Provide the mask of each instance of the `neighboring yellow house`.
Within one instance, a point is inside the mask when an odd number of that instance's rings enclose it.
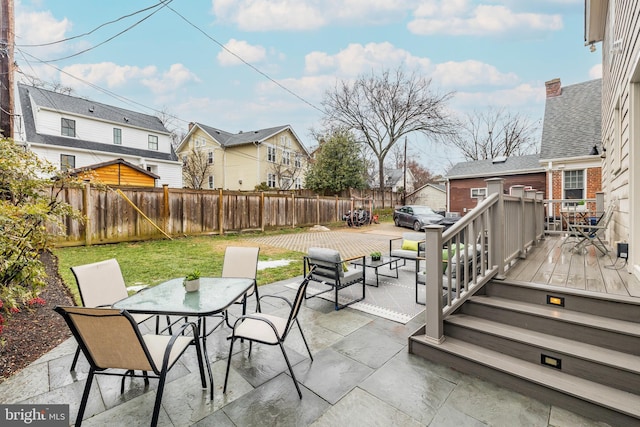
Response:
[[[202,180],[201,188],[208,189],[220,188],[230,190],[239,190],[250,191],[262,183],[273,189],[291,190],[303,188],[304,178],[310,155],[305,147],[289,125],[238,133],[234,134],[198,123],[190,123],[188,132],[176,150],[178,157],[183,160],[183,181],[186,186],[194,186],[187,183]],[[195,180],[190,179],[190,175],[194,174],[194,168],[185,166],[191,160],[195,160],[197,170],[200,166],[201,177]]]

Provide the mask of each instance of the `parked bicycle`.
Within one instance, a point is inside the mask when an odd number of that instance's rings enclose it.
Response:
[[[371,216],[370,212],[361,208],[359,208],[353,211],[348,211],[344,214],[342,219],[346,222],[347,226],[352,227],[359,227],[365,225],[371,224]]]

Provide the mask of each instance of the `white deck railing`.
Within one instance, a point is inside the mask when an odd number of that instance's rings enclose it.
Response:
[[[494,278],[504,278],[505,267],[515,259],[526,257],[528,249],[544,237],[544,225],[545,217],[543,192],[534,190],[524,190],[524,186],[512,186],[511,195],[504,195],[504,180],[500,178],[487,179],[487,198],[482,201],[444,234],[442,226],[429,226],[425,228],[426,240],[426,323],[425,331],[426,338],[438,342],[443,342],[443,320],[489,281]],[[443,251],[449,259],[443,263]]]

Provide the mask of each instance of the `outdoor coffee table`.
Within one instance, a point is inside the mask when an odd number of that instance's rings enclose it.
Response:
[[[156,286],[145,289],[113,304],[112,308],[124,309],[131,313],[142,313],[158,315],[169,315],[183,317],[193,316],[198,318],[198,327],[209,378],[211,399],[213,400],[213,378],[206,345],[207,332],[206,323],[206,317],[222,313],[236,301],[254,285],[253,279],[245,278],[200,278],[200,287],[198,291],[192,292],[186,292],[183,285],[183,277],[167,281]]]
[[[358,258],[357,260],[351,262],[351,264],[356,265],[363,266],[363,262],[364,264],[364,268],[370,268],[374,269],[375,274],[376,278],[376,282],[375,286],[378,287],[379,285],[379,276],[389,277],[398,279],[397,263],[401,260],[401,258],[390,256],[386,256],[381,256],[379,260],[373,260],[371,256],[364,257],[364,262],[362,258]],[[395,275],[389,275],[383,274],[379,272],[379,268],[385,266],[389,266],[390,271],[395,271]],[[395,268],[390,267],[395,262]],[[365,276],[366,278],[366,271]]]

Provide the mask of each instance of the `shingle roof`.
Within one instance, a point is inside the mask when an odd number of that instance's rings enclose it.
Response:
[[[595,144],[600,151],[601,143],[601,107],[602,79],[598,79],[563,87],[560,95],[547,98],[545,108],[540,157],[542,161],[565,158],[585,156],[589,155]]]
[[[457,178],[486,177],[532,173],[544,171],[539,162],[539,154],[530,155],[509,157],[503,162],[495,162],[491,159],[465,162],[458,163],[451,168],[445,176],[450,179]]]
[[[205,125],[201,123],[193,123],[196,125],[207,133],[224,147],[231,147],[258,142],[262,142],[275,135],[283,131],[288,129],[291,131],[302,148],[309,154],[307,149],[300,139],[297,136],[290,125],[284,125],[256,130],[248,131],[244,131],[234,134],[224,131],[220,129]],[[180,146],[186,142],[187,138],[186,136]]]
[[[88,150],[165,160],[177,161],[177,157],[173,151],[169,153],[152,150],[137,149],[121,145],[106,144],[93,141],[46,134],[37,133],[35,123],[33,107],[41,107],[50,109],[60,112],[65,112],[90,118],[92,117],[116,123],[120,123],[124,126],[134,126],[157,133],[169,133],[160,120],[156,117],[111,106],[22,84],[18,84],[18,91],[27,142],[76,148]],[[93,107],[93,114],[89,111]],[[123,120],[126,116],[128,121]],[[35,105],[32,105],[32,99]]]

